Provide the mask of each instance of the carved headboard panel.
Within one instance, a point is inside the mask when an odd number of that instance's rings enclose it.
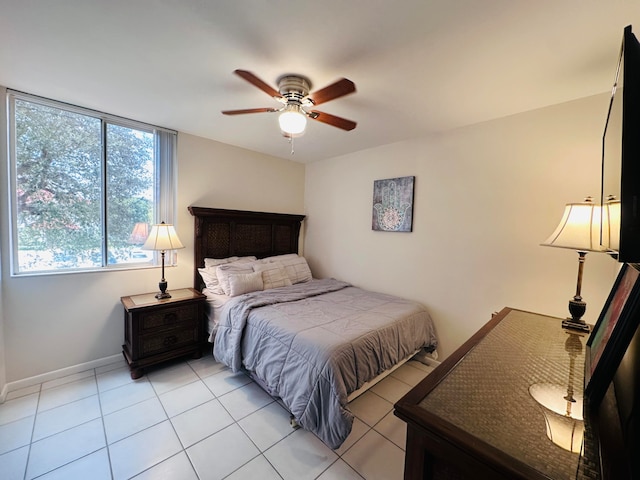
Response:
[[[257,212],[208,208],[189,206],[188,210],[195,217],[194,226],[195,230],[194,239],[195,264],[194,273],[194,288],[202,291],[202,281],[197,269],[204,267],[204,258],[224,258],[232,256],[243,256],[254,255],[259,258],[290,253],[298,253],[298,246],[301,223],[305,216],[301,215]]]

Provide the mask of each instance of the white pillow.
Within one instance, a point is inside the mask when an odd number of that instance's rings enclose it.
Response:
[[[229,281],[229,277],[232,275],[253,273],[253,262],[235,262],[221,265],[216,267],[216,275],[220,286],[222,290],[226,295],[230,295],[231,289]]]
[[[311,271],[305,258],[297,255],[293,258],[289,258],[283,259],[279,262],[283,265],[290,280],[294,284],[311,281],[312,277]]]
[[[227,294],[219,283],[217,276],[216,266],[240,263],[248,263],[256,260],[256,256],[250,256],[246,257],[230,257],[222,259],[204,258],[205,265],[205,269],[199,268],[198,270],[206,286],[212,293],[219,294]]]
[[[229,275],[228,280],[229,280],[230,290],[229,296],[235,296],[256,291],[263,290],[263,281],[261,272],[252,272],[254,273],[233,274]]]
[[[240,261],[255,261],[257,257],[253,256],[242,257],[235,256],[219,259],[209,258],[205,258],[204,261],[205,268],[214,268],[220,265]]]
[[[296,258],[298,257],[298,254],[294,253],[290,254],[285,254],[268,257],[261,259],[262,262],[270,262],[279,261],[287,259]]]
[[[206,288],[210,290],[213,293],[219,294],[223,293],[220,287],[216,274],[215,268],[197,268],[200,275],[205,284]]]
[[[262,273],[262,277],[265,290],[280,287],[292,285],[284,267],[280,262],[270,262],[268,263],[258,263],[254,264],[254,271]]]

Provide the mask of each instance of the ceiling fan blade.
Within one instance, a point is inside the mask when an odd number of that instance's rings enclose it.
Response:
[[[309,114],[310,118],[344,130],[349,131],[355,129],[357,123],[347,119],[329,114],[323,112],[315,111],[311,111]]]
[[[308,97],[316,105],[347,95],[356,91],[355,83],[345,78],[343,78],[326,87],[310,94]]]
[[[248,109],[230,110],[223,111],[220,113],[227,115],[249,114],[252,113],[275,112],[279,111],[278,109],[270,108],[256,108],[252,109]]]
[[[263,91],[272,97],[277,98],[281,98],[282,96],[279,92],[250,72],[243,70],[237,69],[233,72],[245,80]]]

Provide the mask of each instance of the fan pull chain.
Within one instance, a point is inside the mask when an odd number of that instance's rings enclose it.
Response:
[[[291,150],[290,155],[292,155],[293,156],[295,152],[294,149],[294,138],[292,134],[290,137],[289,135],[289,141],[291,146]]]

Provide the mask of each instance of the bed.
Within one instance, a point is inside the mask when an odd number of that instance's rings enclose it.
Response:
[[[434,353],[437,343],[432,322],[427,310],[418,303],[397,297],[361,289],[339,280],[313,278],[304,257],[298,256],[298,245],[303,215],[254,212],[196,207],[188,208],[194,217],[195,235],[194,287],[208,295],[208,327],[215,357],[234,371],[245,371],[267,392],[287,408],[300,426],[315,433],[325,444],[334,449],[339,448],[350,433],[353,419],[347,403],[417,353]]]

